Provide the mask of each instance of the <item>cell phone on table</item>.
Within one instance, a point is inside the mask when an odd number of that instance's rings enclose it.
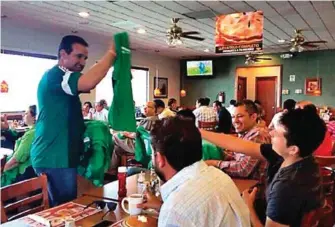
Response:
[[[102,221],[92,226],[93,227],[108,227],[115,223],[115,222],[107,220],[102,220]]]

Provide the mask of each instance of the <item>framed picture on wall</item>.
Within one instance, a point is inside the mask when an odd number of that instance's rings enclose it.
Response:
[[[321,96],[322,92],[322,79],[320,78],[306,78],[305,83],[305,93],[306,95],[317,96]]]
[[[163,78],[159,77],[157,80],[157,77],[154,77],[154,85],[153,89],[159,88],[160,92],[160,95],[155,95],[154,93],[154,98],[167,98],[168,96],[168,78]],[[158,86],[157,84],[158,81]]]

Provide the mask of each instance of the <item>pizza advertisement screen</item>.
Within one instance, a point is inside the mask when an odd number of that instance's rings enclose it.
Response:
[[[187,67],[187,75],[188,77],[199,76],[205,76],[203,77],[209,76],[213,76],[213,64],[212,60],[201,60],[199,61],[187,61],[186,65]]]
[[[256,12],[251,12],[235,13],[227,15],[221,15],[216,18],[216,33],[215,37],[216,49],[216,53],[250,52],[257,51],[262,51],[263,33],[263,27],[264,19],[262,11],[254,11]]]

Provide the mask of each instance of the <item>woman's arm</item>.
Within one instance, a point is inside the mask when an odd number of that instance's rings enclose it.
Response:
[[[264,159],[264,158],[260,151],[260,144],[249,141],[244,140],[239,138],[224,134],[211,132],[205,130],[199,129],[200,133],[201,131],[202,138],[222,148],[235,152],[243,153],[247,155],[256,158],[265,160]]]

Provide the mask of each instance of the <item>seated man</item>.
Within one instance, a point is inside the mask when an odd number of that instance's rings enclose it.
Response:
[[[232,126],[232,120],[231,115],[227,109],[223,106],[222,106],[221,102],[217,101],[214,101],[213,106],[214,111],[217,113],[217,117],[218,125],[216,131],[228,134],[231,132]]]
[[[271,139],[270,135],[266,128],[262,127],[258,127],[257,122],[257,107],[253,101],[249,100],[244,100],[236,104],[232,111],[233,126],[241,139],[245,140],[249,140],[253,141],[257,143],[270,143]],[[256,158],[251,157],[242,153],[230,152],[232,153],[225,156],[225,160],[221,161],[217,160],[209,160],[205,162],[209,165],[215,166],[222,170],[232,177],[250,178],[258,180],[262,180],[265,173],[266,162]]]
[[[126,152],[134,154],[135,152],[135,143],[136,133],[127,132],[123,132],[121,133],[117,133],[113,135],[114,145],[114,151],[112,155],[111,168],[112,169],[116,169],[119,165],[121,160],[121,156]],[[154,102],[148,101],[150,102],[147,102],[144,108],[144,114],[146,118],[140,121],[138,127],[142,126],[145,130],[150,131],[152,128],[155,121],[158,120],[158,116],[156,114],[157,110]]]
[[[93,116],[94,121],[95,120],[98,120],[106,122],[108,122],[108,111],[105,107],[106,105],[106,101],[104,100],[100,100],[100,101],[96,103],[95,110],[96,110]]]
[[[168,117],[173,117],[177,114],[171,110],[170,109],[165,107],[165,103],[161,100],[159,99],[155,99],[154,101],[156,110],[156,114],[157,114],[159,119],[167,118]]]
[[[325,135],[326,129],[325,124],[318,115],[310,111],[303,109],[297,109],[286,113],[282,116],[279,122],[271,133],[272,139],[272,144],[260,144],[244,140],[223,134],[218,134],[201,130],[202,137],[219,146],[235,152],[239,152],[260,159],[264,159],[268,161],[269,165],[267,173],[267,185],[266,196],[267,202],[265,226],[300,226],[303,216],[307,213],[320,207],[322,203],[319,168],[313,156],[313,152],[321,143]],[[251,214],[251,221],[253,226],[264,226],[257,216],[254,207],[254,202],[257,189],[254,189],[250,195],[246,190],[243,195]]]
[[[274,129],[274,125],[278,123],[279,121],[279,120],[283,114],[294,109],[295,109],[296,101],[292,99],[288,99],[284,101],[283,106],[283,111],[276,113],[273,118],[271,122],[268,127],[270,130]]]
[[[159,199],[147,191],[146,194],[147,201],[137,206],[145,208],[153,208],[159,210],[158,227],[173,226],[195,226],[199,227],[218,226],[227,226],[231,227],[238,226],[250,226],[250,219],[248,210],[240,195],[239,191],[230,177],[215,168],[207,166],[201,159],[202,153],[201,136],[193,121],[176,117],[157,121],[151,133],[153,152],[153,160],[155,171],[161,180],[165,182],[160,189],[163,202]]]
[[[196,118],[196,125],[198,128],[198,123],[199,121],[206,122],[216,122],[217,120],[217,115],[213,108],[209,108],[210,100],[209,98],[199,98],[196,103],[196,108],[193,112]]]
[[[173,98],[170,98],[168,101],[168,106],[171,111],[175,113],[179,112],[178,111],[177,100]]]

